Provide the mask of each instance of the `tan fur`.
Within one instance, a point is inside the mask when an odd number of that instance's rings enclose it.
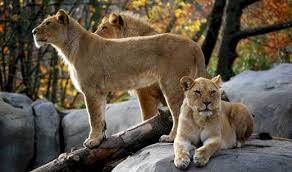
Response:
[[[158,83],[165,97],[173,118],[173,127],[169,135],[162,136],[162,141],[173,141],[176,134],[179,111],[179,108],[183,100],[183,93],[179,87],[179,80],[182,76],[187,75],[196,77],[201,76],[206,76],[204,60],[201,50],[196,43],[188,39],[172,34],[162,34],[154,36],[137,37],[121,39],[105,39],[95,34],[88,32],[79,24],[62,10],[59,10],[57,14],[51,17],[46,18],[42,23],[33,30],[34,37],[37,47],[46,44],[51,44],[56,48],[69,67],[70,73],[75,86],[84,95],[87,109],[89,113],[90,124],[91,128],[89,136],[85,141],[84,145],[90,148],[100,144],[103,138],[103,132],[105,125],[104,117],[105,111],[106,95],[111,91],[125,90],[141,88]]]
[[[240,103],[233,103],[222,101],[221,99],[219,87],[220,87],[221,79],[219,75],[211,80],[203,78],[193,79],[189,77],[183,77],[181,80],[181,84],[185,92],[185,98],[181,107],[177,135],[174,142],[175,160],[174,159],[175,166],[181,169],[187,168],[190,162],[190,156],[189,152],[192,148],[193,145],[197,147],[193,160],[196,166],[201,167],[206,165],[213,154],[220,149],[224,149],[236,147],[240,147],[243,142],[252,134],[254,126],[252,115],[248,110],[246,106]],[[201,147],[200,143],[204,144]]]
[[[112,13],[108,16],[105,16],[95,32],[97,34],[103,37],[108,38],[122,38],[140,36],[147,36],[151,35],[158,34],[151,26],[150,24],[138,16],[130,12],[121,12],[119,13]],[[147,120],[157,114],[159,105],[161,104],[165,106],[167,105],[165,99],[161,90],[159,87],[158,82],[147,87],[136,89],[135,93],[138,97],[139,102],[141,110],[142,118],[143,120]]]

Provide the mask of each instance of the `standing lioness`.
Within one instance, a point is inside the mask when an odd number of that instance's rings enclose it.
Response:
[[[158,34],[151,26],[148,22],[134,14],[130,12],[121,12],[117,13],[112,13],[107,16],[103,17],[103,18],[97,29],[94,33],[98,34],[100,36],[107,38],[122,38],[140,36],[148,36]],[[165,106],[167,105],[165,99],[161,90],[157,82],[153,84],[143,88],[139,88],[134,91],[138,98],[139,104],[141,109],[142,119],[146,120],[152,117],[157,114],[159,105],[161,104]]]
[[[137,37],[122,39],[105,39],[84,29],[81,25],[68,15],[63,10],[59,10],[56,15],[48,17],[38,26],[33,31],[34,39],[37,46],[41,46],[45,44],[51,44],[57,49],[68,66],[73,83],[78,90],[83,93],[89,115],[91,129],[89,136],[83,144],[90,148],[99,144],[103,138],[103,131],[105,127],[105,110],[106,96],[109,91],[113,91],[134,89],[147,86],[157,82],[159,85],[165,97],[173,118],[173,126],[169,135],[162,136],[161,141],[173,141],[175,137],[179,112],[179,108],[183,100],[183,93],[180,89],[179,82],[180,78],[185,75],[195,76],[206,76],[205,69],[204,58],[198,45],[194,42],[188,39],[172,34],[164,34],[146,37]]]
[[[181,108],[181,112],[179,120],[177,135],[174,142],[175,160],[174,159],[175,166],[181,169],[187,168],[190,162],[190,156],[189,152],[193,145],[197,147],[193,160],[196,166],[200,167],[205,166],[213,154],[220,149],[232,148],[236,146],[240,147],[243,142],[252,134],[254,126],[253,118],[247,107],[240,103],[233,103],[221,101],[221,98],[219,89],[221,81],[220,75],[211,80],[203,78],[199,78],[195,80],[186,76],[181,79],[181,84],[185,92],[185,98]],[[201,147],[200,143],[204,144]]]

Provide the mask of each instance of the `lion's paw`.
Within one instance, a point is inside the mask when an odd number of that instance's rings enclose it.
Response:
[[[174,141],[174,137],[173,137],[170,135],[162,135],[159,140],[161,142],[163,142],[170,143]]]
[[[91,149],[98,146],[102,142],[103,138],[104,137],[99,137],[101,138],[88,138],[84,141],[83,146],[84,144],[84,147]]]
[[[180,169],[184,170],[185,169],[189,166],[190,162],[190,158],[176,158],[174,161],[175,166]]]
[[[201,155],[196,153],[193,158],[194,163],[196,167],[203,167],[207,164],[209,159],[204,157],[205,156],[201,156]]]

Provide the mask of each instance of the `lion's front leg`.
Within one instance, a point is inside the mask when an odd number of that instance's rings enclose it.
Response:
[[[194,162],[197,167],[201,167],[205,166],[208,162],[210,158],[214,153],[220,149],[221,145],[221,139],[218,137],[210,137],[212,138],[208,138],[205,142],[204,140],[203,146],[197,149],[196,150],[193,159]]]
[[[106,98],[106,94],[102,94],[96,93],[96,91],[92,92],[88,92],[84,94],[84,95],[86,106],[88,113],[90,128],[90,132],[88,138],[85,140],[84,145],[85,147],[92,148],[99,145],[105,136],[104,132],[106,124],[105,123],[105,112]]]
[[[190,162],[190,151],[192,148],[191,142],[190,141],[185,139],[181,137],[176,137],[174,141],[174,150],[175,156],[174,163],[177,168],[182,169],[186,169],[188,166]]]

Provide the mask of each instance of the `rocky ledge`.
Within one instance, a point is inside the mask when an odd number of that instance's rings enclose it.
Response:
[[[237,172],[242,171],[263,172],[272,171],[287,172],[292,170],[292,141],[263,140],[258,140],[254,139],[247,142],[242,148],[238,148],[219,151],[212,156],[207,166],[200,168],[195,167],[194,163],[191,162],[190,167],[185,171],[194,172],[192,171],[203,172]],[[157,143],[158,144],[151,145],[139,151],[122,162],[112,170],[114,172],[179,172],[180,170],[175,167],[173,161],[174,159],[173,144]]]

